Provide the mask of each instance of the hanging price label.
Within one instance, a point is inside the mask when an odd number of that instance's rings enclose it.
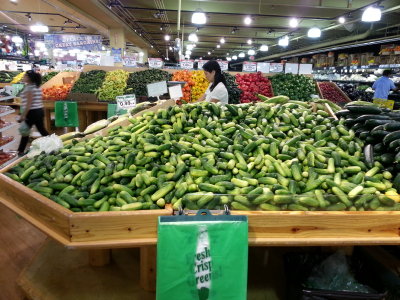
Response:
[[[126,109],[131,108],[136,106],[136,96],[133,94],[129,94],[131,95],[117,96],[116,99],[118,109]]]
[[[199,60],[198,63],[198,69],[202,69],[204,65],[205,64],[209,61],[207,60]]]
[[[374,98],[373,103],[378,105],[379,106],[384,108],[388,108],[393,110],[394,106],[394,102],[393,100],[379,99],[375,99]]]
[[[162,68],[163,66],[163,60],[160,58],[148,58],[149,68]]]
[[[257,64],[256,62],[252,62],[247,61],[243,62],[243,72],[256,72],[257,70]]]
[[[157,97],[166,94],[168,91],[167,87],[167,83],[166,81],[162,81],[160,82],[152,83],[147,85],[148,96],[151,97]]]
[[[270,71],[270,63],[259,62],[261,63],[257,63],[257,71],[260,72],[265,73],[269,73]]]
[[[182,69],[186,69],[186,70],[190,69],[194,69],[193,68],[194,63],[193,60],[183,60],[181,61],[180,62],[180,66]]]
[[[270,72],[273,73],[281,73],[283,70],[283,64],[279,63],[271,63],[270,66]]]
[[[219,64],[222,71],[227,71],[228,69],[228,61],[218,61]]]

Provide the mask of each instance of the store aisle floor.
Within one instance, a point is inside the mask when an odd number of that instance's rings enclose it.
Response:
[[[0,204],[0,264],[1,268],[0,275],[0,300],[18,300],[25,299],[22,292],[17,285],[16,280],[21,272],[29,263],[43,243],[47,237],[45,235],[22,218],[17,215],[2,204]]]

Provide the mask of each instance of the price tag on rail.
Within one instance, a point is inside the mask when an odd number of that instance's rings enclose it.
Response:
[[[255,62],[246,61],[244,62],[243,63],[243,72],[256,72],[257,70],[257,63]]]
[[[149,68],[162,68],[163,66],[163,60],[160,58],[148,58]]]
[[[136,96],[133,94],[129,94],[131,95],[117,96],[116,99],[118,109],[128,109],[136,106]]]
[[[228,65],[229,65],[228,61],[217,61],[219,64],[222,71],[227,71],[228,69]]]
[[[193,69],[194,63],[194,61],[192,60],[181,60],[180,63],[180,67],[183,69],[190,70],[188,69]]]
[[[153,83],[147,85],[148,96],[151,97],[158,97],[167,93],[168,91],[167,86],[167,82],[165,81],[162,81]]]
[[[388,108],[393,110],[394,106],[394,102],[393,100],[379,99],[375,99],[374,98],[373,103],[379,106],[384,108]]]

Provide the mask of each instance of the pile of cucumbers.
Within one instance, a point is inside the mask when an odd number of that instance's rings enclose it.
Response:
[[[400,210],[397,191],[392,186],[392,174],[378,161],[368,166],[364,161],[363,148],[365,143],[344,125],[345,119],[334,120],[323,110],[312,111],[309,103],[288,100],[283,103],[264,103],[221,106],[213,103],[198,103],[145,112],[141,117],[129,118],[130,126],[113,128],[107,136],[98,136],[83,140],[74,139],[58,152],[48,155],[42,154],[32,159],[26,159],[10,170],[8,176],[75,212],[86,211],[113,211],[163,208],[167,203],[171,203],[174,209],[184,208],[193,209],[207,208],[214,209],[222,208],[225,203],[234,210],[311,210]]]
[[[376,161],[381,162],[389,171],[396,173],[400,172],[400,112],[378,107],[371,102],[357,101],[346,105],[344,110],[337,112],[337,116],[345,118],[345,122],[346,126],[351,127],[355,132],[356,136],[365,141],[366,145],[365,150],[365,157],[367,164],[371,165]]]

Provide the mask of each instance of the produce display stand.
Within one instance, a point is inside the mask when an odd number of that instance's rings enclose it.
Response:
[[[329,85],[339,93],[347,102],[351,102],[351,100],[347,95],[347,94],[342,91],[337,85],[336,83],[332,82],[326,82],[325,80],[325,83],[329,83]],[[316,81],[316,87],[319,95],[322,99],[324,98],[321,88],[320,90],[319,82]]]
[[[140,282],[143,289],[154,292],[156,258],[155,246],[157,242],[157,216],[174,214],[171,206],[161,210],[139,211],[99,212],[90,212],[74,213],[19,183],[2,174],[21,160],[19,160],[0,171],[0,202],[42,231],[69,249],[88,250],[91,264],[99,266],[107,264],[110,258],[110,249],[119,248],[133,248],[140,247]],[[400,212],[394,211],[305,211],[230,211],[234,215],[248,215],[249,229],[249,246],[342,246],[365,245],[400,245]],[[167,101],[148,110],[154,111],[172,105],[173,101]],[[92,134],[93,136],[106,134],[110,128]],[[122,125],[129,120],[125,120],[115,126]]]

